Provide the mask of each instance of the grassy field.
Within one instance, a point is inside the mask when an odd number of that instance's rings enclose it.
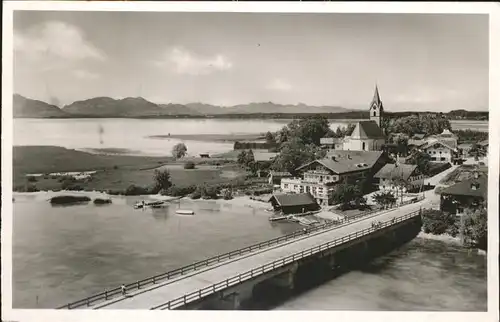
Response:
[[[145,187],[153,185],[154,170],[165,169],[170,172],[173,184],[180,186],[196,185],[205,183],[212,184],[242,181],[246,174],[234,164],[227,164],[222,166],[198,164],[195,169],[187,170],[183,168],[183,161],[176,161],[168,157],[150,157],[115,155],[97,155],[59,147],[45,146],[38,146],[34,147],[14,147],[13,154],[13,188],[26,186],[28,182],[27,174],[35,174],[39,173],[47,174],[28,183],[36,186],[40,190],[56,190],[61,189],[62,185],[58,178],[47,175],[56,172],[97,171],[91,178],[77,182],[85,190],[96,190],[100,191],[113,190],[123,190],[132,185]],[[195,160],[200,162],[204,160]]]

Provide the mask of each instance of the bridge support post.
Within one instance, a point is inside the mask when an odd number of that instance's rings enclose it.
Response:
[[[272,284],[286,289],[290,291],[292,291],[295,287],[295,277],[298,267],[298,263],[296,262],[289,266],[291,267],[287,270],[287,271],[283,273],[272,278],[270,281]]]
[[[240,294],[238,293],[234,293],[232,297],[232,309],[234,310],[238,310],[240,307],[241,303],[240,298]]]
[[[241,296],[239,292],[234,292],[226,295],[221,293],[221,296],[213,300],[209,305],[210,308],[218,310],[238,310],[241,306]]]
[[[334,254],[333,254],[329,256],[328,260],[328,264],[331,269],[335,269],[337,264],[337,261]]]

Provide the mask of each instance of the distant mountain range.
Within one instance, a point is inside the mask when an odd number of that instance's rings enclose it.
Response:
[[[283,105],[270,102],[244,104],[228,107],[218,106],[200,103],[180,104],[157,104],[140,97],[133,98],[129,97],[122,99],[115,99],[108,97],[98,97],[80,101],[77,101],[65,106],[61,109],[56,106],[40,101],[34,100],[15,94],[13,107],[14,111],[14,117],[20,118],[95,117],[130,117],[195,116],[200,116],[244,114],[267,114],[336,113],[353,111],[342,107],[332,106],[309,106],[304,104],[292,105]]]
[[[337,106],[310,106],[305,104],[291,105],[284,105],[267,102],[243,104],[227,107],[200,103],[178,104],[157,104],[140,97],[129,97],[122,99],[115,99],[108,97],[98,97],[74,102],[61,108],[42,101],[30,99],[15,93],[13,100],[13,112],[14,118],[102,118],[161,118],[184,117],[221,117],[244,118],[278,118],[294,116],[302,116],[320,114],[332,118],[358,119],[357,118],[368,118],[368,110],[349,109]],[[488,119],[488,112],[480,112],[461,110],[455,110],[448,113],[422,112],[426,114],[430,113],[447,115],[451,119]],[[412,115],[416,112],[388,112],[387,115],[391,117]]]
[[[13,114],[14,118],[41,118],[60,117],[64,117],[68,114],[62,111],[59,107],[49,104],[45,102],[36,100],[28,99],[20,95],[16,94],[13,97]]]

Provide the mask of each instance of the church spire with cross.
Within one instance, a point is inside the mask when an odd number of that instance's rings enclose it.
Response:
[[[382,102],[379,94],[378,87],[376,84],[374,95],[372,101],[370,105],[369,114],[370,112],[370,120],[375,121],[380,128],[382,120],[383,116],[384,111]]]

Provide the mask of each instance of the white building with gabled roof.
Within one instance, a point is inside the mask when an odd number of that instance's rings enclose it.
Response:
[[[376,85],[373,98],[370,104],[369,113],[369,120],[357,122],[355,127],[352,133],[344,138],[323,138],[321,141],[321,145],[331,150],[364,151],[381,151],[386,141],[386,137],[381,127],[384,115],[384,108],[379,93],[378,88]]]
[[[457,141],[452,139],[448,139],[430,138],[424,145],[419,148],[430,156],[432,162],[452,163],[457,156],[458,150]]]

